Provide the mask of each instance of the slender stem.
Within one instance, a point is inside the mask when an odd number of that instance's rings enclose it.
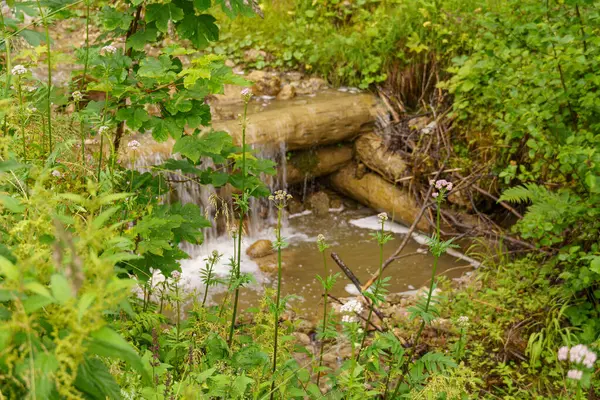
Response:
[[[381,277],[382,279],[383,259],[383,244],[384,226],[385,222],[382,218],[381,223],[381,227],[380,236],[378,237],[379,243],[379,267],[378,276],[375,289],[373,293],[373,300],[370,306],[360,346],[357,353],[356,357],[356,361],[359,361],[362,349],[365,343],[375,304],[380,287]]]
[[[323,319],[323,329],[322,334],[323,336],[321,340],[320,352],[318,365],[317,380],[316,384],[319,385],[321,373],[320,374],[320,369],[322,365],[322,361],[323,357],[325,337],[327,329],[328,291],[327,281],[325,281],[324,294]],[[324,268],[324,279],[327,279],[328,275],[328,271],[327,267],[325,251],[322,251]]]
[[[51,47],[49,30],[46,17],[44,13],[39,0],[36,0],[37,5],[39,10],[42,21],[44,27],[46,40],[47,50],[47,67],[48,71],[47,90],[47,111],[48,127],[49,147],[49,151],[51,154],[53,150],[52,135],[52,112],[51,108],[52,76],[51,51]]]
[[[85,50],[84,67],[82,76],[79,87],[80,91],[82,91],[86,82],[89,60],[89,32],[90,10],[90,1],[86,0],[86,22],[85,45],[86,49]]]
[[[19,75],[17,78],[17,85],[19,101],[19,112],[20,116],[19,119],[21,131],[23,150],[23,160],[27,160],[26,142],[25,131],[24,111],[23,102],[22,90],[21,79]]]
[[[277,364],[278,336],[279,318],[279,314],[281,291],[282,270],[281,225],[282,209],[283,205],[278,205],[277,224],[276,236],[278,245],[277,246],[277,259],[278,269],[277,286],[276,303],[274,319],[274,341],[273,354],[272,377],[272,383],[270,393],[270,399],[273,400],[275,385],[275,378],[274,380]]]
[[[240,216],[237,235],[238,242],[237,243],[237,258],[235,275],[236,283],[232,317],[228,341],[228,345],[231,346],[235,327],[239,297],[239,280],[241,268],[241,244],[243,228],[243,221],[245,216],[246,206],[245,201],[247,201],[245,194],[246,172],[246,122],[248,103],[248,99],[245,102],[242,120],[242,182],[241,187],[242,199],[240,203]]]
[[[2,26],[2,30],[5,47],[6,59],[6,78],[4,90],[4,96],[8,98],[8,91],[10,87],[11,73],[11,65],[10,40],[9,42],[10,37],[7,33],[4,17],[3,13],[0,13],[0,22]]]
[[[435,279],[439,256],[434,253],[434,259],[431,279],[424,312],[426,314],[429,310],[433,290],[435,283]],[[405,365],[408,366],[414,356],[420,340],[423,331],[425,326],[425,320],[422,320],[409,357]],[[438,240],[440,237],[440,226],[441,204],[444,195],[440,193],[437,200],[436,225],[436,233]],[[403,380],[402,376],[397,383],[393,394],[392,399],[396,399],[397,397],[398,391]]]
[[[180,323],[181,317],[180,312],[180,308],[179,289],[178,283],[176,280],[175,284],[175,288],[176,300],[175,298],[176,304],[176,314],[177,312],[176,321],[176,337],[177,343],[179,343],[180,329]]]
[[[89,32],[90,10],[90,1],[88,0],[85,2],[86,6],[86,17],[85,50],[84,67],[82,77],[79,86],[79,90],[83,91],[87,80],[87,76],[89,61]],[[82,160],[82,164],[86,165],[85,164],[85,124],[82,118],[80,116],[80,130],[81,140]],[[77,102],[77,108],[79,112],[79,102]]]
[[[212,277],[212,273],[214,265],[216,261],[216,258],[212,258],[210,262],[207,274],[207,278],[205,290],[203,299],[202,303],[202,307],[204,307],[207,298],[208,288],[210,284]]]
[[[97,171],[97,178],[98,182],[100,182],[101,176],[101,171],[103,156],[104,134],[102,132],[100,135],[100,147],[98,164]]]

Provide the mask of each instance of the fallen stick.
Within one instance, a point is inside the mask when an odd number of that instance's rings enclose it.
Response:
[[[368,305],[372,307],[376,315],[383,321],[384,317],[383,314],[374,307],[368,297],[364,295],[360,282],[353,272],[349,269],[335,252],[332,252],[331,255],[332,258],[344,273],[352,282],[357,289],[361,294],[366,301]]]

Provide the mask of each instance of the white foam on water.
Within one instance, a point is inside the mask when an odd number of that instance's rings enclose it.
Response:
[[[381,227],[381,223],[376,215],[368,217],[349,221],[351,224],[360,228],[375,230],[379,230]],[[460,260],[465,261],[475,268],[479,268],[482,264],[479,262],[454,249],[451,248],[447,249],[447,254],[452,256]],[[385,226],[386,230],[394,233],[405,234],[409,232],[408,228],[397,223],[388,221]],[[421,245],[426,245],[430,238],[427,236],[419,233],[413,232],[411,236],[414,241]]]
[[[381,223],[377,215],[367,217],[348,221],[353,225],[360,228],[366,229],[377,230],[381,230]],[[387,221],[385,225],[385,231],[400,234],[407,234],[409,230],[408,228],[395,222],[391,221]]]
[[[359,290],[357,289],[355,285],[350,283],[345,286],[345,291],[350,294],[353,295],[359,295],[361,294]]]

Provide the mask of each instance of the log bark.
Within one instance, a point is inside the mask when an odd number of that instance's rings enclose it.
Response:
[[[358,158],[368,167],[372,170],[378,173],[392,183],[396,182],[403,177],[408,165],[399,154],[389,151],[384,143],[383,138],[374,133],[370,132],[362,135],[357,138],[355,142],[355,148]]]
[[[356,175],[356,164],[351,164],[332,174],[330,179],[332,186],[339,191],[365,205],[379,211],[385,211],[392,218],[396,221],[407,225],[411,225],[419,214],[420,208],[410,194],[401,188],[387,181],[379,175],[374,173],[366,173],[360,179]],[[421,219],[417,224],[417,228],[422,231],[427,231],[429,226],[425,219]]]
[[[344,146],[328,146],[316,149],[317,150],[303,152],[293,155],[286,165],[287,179],[287,183],[291,185],[301,183],[305,180],[306,177],[311,178],[318,177],[330,174],[338,170],[351,161],[353,156],[353,150],[349,144]]]
[[[377,105],[376,98],[369,94],[339,96],[318,98],[306,100],[304,104],[294,104],[284,109],[277,109],[269,110],[250,115],[246,132],[246,144],[270,147],[277,146],[285,141],[287,150],[293,150],[310,148],[320,145],[332,144],[353,139],[357,134],[366,132],[373,127],[377,114]],[[239,145],[241,141],[241,125],[236,119],[226,121],[214,121],[213,129],[226,131],[232,135],[234,143]]]

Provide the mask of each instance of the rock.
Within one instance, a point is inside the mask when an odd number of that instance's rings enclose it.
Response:
[[[254,62],[258,60],[263,60],[267,57],[267,53],[265,51],[254,49],[249,49],[244,52],[244,60],[247,62]]]
[[[302,72],[296,71],[289,71],[284,74],[284,78],[290,82],[296,82],[300,81],[303,77],[304,76]]]
[[[324,192],[320,191],[310,195],[308,198],[308,202],[311,210],[312,210],[314,215],[319,216],[325,216],[329,214],[330,203],[328,195]]]
[[[259,96],[263,95],[272,96],[277,96],[281,89],[281,81],[279,77],[275,74],[270,74],[264,71],[257,70],[251,72],[246,78],[254,83],[252,90],[255,95]]]
[[[397,182],[404,174],[407,168],[407,164],[400,155],[387,150],[382,138],[374,133],[369,133],[359,136],[355,142],[355,147],[357,156],[365,165],[391,182]]]
[[[304,208],[303,203],[295,199],[290,199],[287,204],[288,212],[291,214],[298,214],[304,211]]]
[[[330,174],[338,170],[352,160],[353,152],[352,147],[348,145],[342,146],[335,145],[323,147],[313,150],[297,152],[290,158],[286,165],[287,183],[291,185],[304,182],[306,177],[311,178]]]
[[[304,81],[299,82],[299,83],[296,87],[296,92],[299,94],[312,94],[318,91],[327,87],[327,82],[320,78],[311,78]]]
[[[252,261],[256,262],[259,268],[263,273],[268,274],[275,274],[278,270],[277,258],[276,254],[272,254],[267,256],[253,259],[255,260]],[[282,260],[282,269],[284,264]]]
[[[246,249],[246,254],[252,259],[264,257],[274,253],[273,244],[270,240],[258,240]]]
[[[219,108],[222,106],[237,104],[243,104],[243,100],[241,94],[241,86],[225,84],[224,87],[224,93],[215,95],[214,96],[215,101],[211,101],[211,106]]]
[[[300,332],[308,335],[314,332],[315,330],[315,325],[309,321],[305,319],[298,319],[296,323],[296,327],[295,328],[296,332]]]
[[[288,84],[283,86],[277,97],[278,100],[288,100],[294,98],[296,94],[296,91],[294,87]]]
[[[404,190],[387,181],[379,175],[374,173],[366,173],[360,180],[355,176],[356,168],[356,164],[350,164],[331,175],[330,182],[334,188],[359,202],[376,210],[387,212],[390,217],[397,221],[410,226],[419,212],[420,208],[412,196]],[[429,226],[425,218],[421,218],[416,227],[422,231],[427,231]]]
[[[298,342],[304,346],[309,346],[311,343],[310,337],[306,334],[302,332],[293,332],[292,334],[296,339]]]
[[[304,104],[292,104],[290,107],[264,111],[250,115],[246,133],[246,144],[277,148],[284,142],[288,151],[337,143],[352,139],[358,134],[369,131],[374,124],[378,111],[377,101],[372,94],[360,94],[358,95],[342,95],[333,97],[325,96],[307,100]],[[239,121],[235,120],[215,121],[212,125],[215,131],[225,131],[231,134],[236,145],[241,143],[241,127]]]

